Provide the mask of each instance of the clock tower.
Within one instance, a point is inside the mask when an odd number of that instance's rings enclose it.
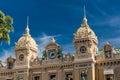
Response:
[[[97,37],[93,31],[88,24],[87,21],[85,10],[85,6],[84,9],[84,15],[82,23],[79,29],[75,32],[73,40],[74,46],[76,51],[74,60],[74,64],[75,63],[77,64],[74,66],[78,66],[79,64],[79,68],[77,67],[78,68],[74,67],[77,69],[79,69],[79,72],[74,72],[77,74],[81,74],[79,75],[82,80],[83,75],[82,77],[83,73],[85,73],[86,77],[90,79],[88,80],[95,80],[95,58],[96,54],[98,51],[98,46],[97,48],[98,42]],[[77,76],[75,76],[75,80],[78,80]]]
[[[93,31],[87,23],[87,17],[86,19],[85,8],[84,11],[84,16],[83,21],[79,29],[75,32],[74,36],[73,41],[75,48],[76,52],[75,57],[75,61],[84,60],[84,59],[89,60],[94,60],[94,58],[96,54],[98,51],[98,46],[97,48],[98,42],[97,37]]]
[[[22,66],[27,67],[29,68],[29,65],[31,64],[29,64],[31,60],[35,59],[37,57],[38,47],[35,41],[31,36],[29,32],[29,29],[28,24],[25,30],[25,34],[23,34],[23,35],[18,41],[15,46],[15,50],[16,60],[16,67],[15,65],[16,69],[18,67],[24,67]]]
[[[14,69],[16,69],[16,73],[14,77],[15,79],[16,80],[29,80],[29,74],[30,62],[36,58],[37,57],[38,47],[35,41],[31,36],[29,32],[29,29],[28,24],[25,30],[25,35],[24,33],[22,37],[20,37],[20,38],[17,42],[16,44],[15,42],[15,53],[16,59]]]
[[[44,51],[43,55],[46,54],[46,56],[44,60],[43,60],[45,64],[48,64],[57,63],[61,62],[62,58],[62,55],[61,46],[60,46],[56,43],[54,38],[52,38],[49,44],[45,47],[45,51]]]

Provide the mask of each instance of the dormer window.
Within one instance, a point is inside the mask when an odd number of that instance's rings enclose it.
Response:
[[[13,63],[12,62],[8,62],[8,69],[12,69],[13,65]]]
[[[111,51],[105,51],[104,54],[105,54],[105,58],[111,58]]]

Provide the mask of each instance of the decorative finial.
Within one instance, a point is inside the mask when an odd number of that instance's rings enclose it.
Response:
[[[84,4],[84,17],[86,17],[86,9]]]
[[[88,26],[87,22],[86,13],[86,9],[84,4],[84,16],[83,21],[81,26],[85,26],[83,27]]]
[[[109,43],[107,40],[106,44],[108,45]]]
[[[55,42],[54,36],[51,40],[52,43],[56,43]]]
[[[27,28],[29,24],[29,16],[27,16]]]
[[[26,34],[29,35],[29,26],[28,28],[29,22],[29,16],[27,16],[27,25],[26,30]]]

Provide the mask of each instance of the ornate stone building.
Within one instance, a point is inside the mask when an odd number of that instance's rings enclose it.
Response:
[[[83,21],[79,29],[75,32],[73,40],[74,45],[76,53],[73,55],[69,53],[65,55],[62,54],[62,50],[61,46],[56,43],[54,39],[55,38],[52,38],[49,44],[45,46],[45,51],[43,51],[43,54],[42,59],[38,58],[38,47],[34,39],[30,36],[28,25],[27,26],[25,32],[25,33],[17,42],[14,49],[16,58],[15,59],[11,57],[11,56],[6,59],[7,64],[4,66],[2,62],[0,60],[0,80],[120,80],[120,53],[119,49],[115,49],[113,46],[108,43],[107,43],[103,46],[102,50],[98,50],[98,41],[97,37],[93,31],[87,23],[87,19],[85,14],[83,20]]]

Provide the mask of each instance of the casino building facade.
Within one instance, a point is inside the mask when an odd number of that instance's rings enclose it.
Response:
[[[12,58],[11,56],[6,59],[6,65],[4,66],[1,60],[0,63],[0,80],[120,80],[120,54],[119,49],[115,49],[113,46],[108,43],[105,44],[99,52],[98,47],[98,41],[97,37],[93,31],[87,23],[87,20],[86,15],[84,15],[82,23],[80,27],[75,33],[74,35],[73,42],[75,49],[75,53],[73,57],[73,55],[69,53],[65,55],[62,54],[62,50],[60,45],[58,45],[55,41],[53,37],[47,46],[46,44],[45,51],[44,49],[43,54],[42,59],[38,58],[38,47],[34,39],[30,36],[28,25],[27,26],[25,30],[25,34],[16,42],[14,50],[15,52],[15,58]]]

